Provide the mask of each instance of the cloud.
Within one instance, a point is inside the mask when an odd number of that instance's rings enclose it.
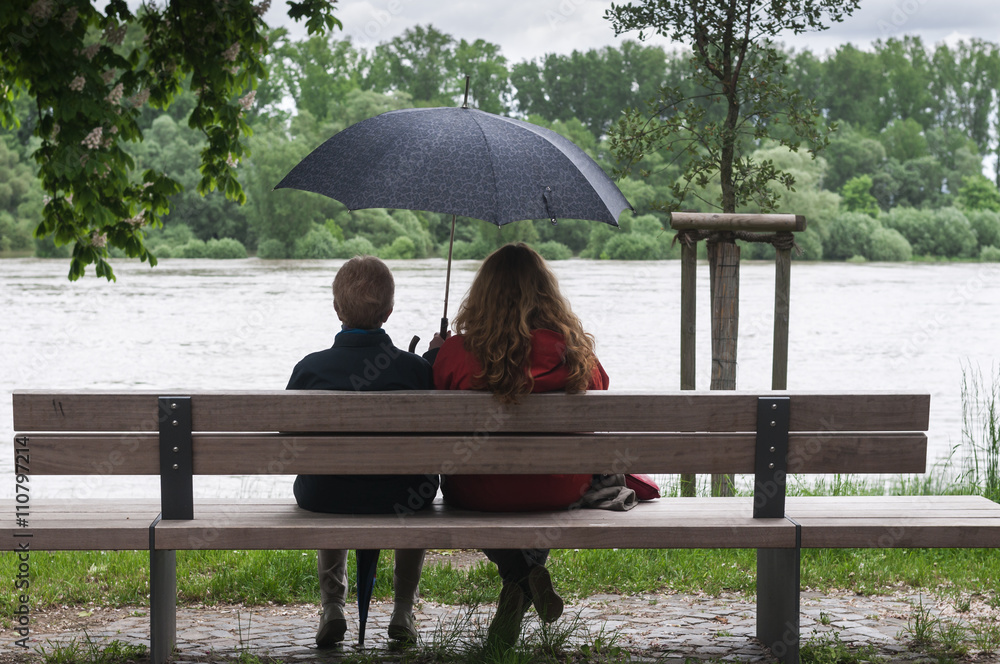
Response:
[[[370,47],[401,34],[409,27],[429,24],[454,37],[472,42],[479,39],[498,44],[510,63],[541,57],[548,53],[564,53],[618,45],[623,39],[637,39],[636,32],[615,37],[612,26],[603,16],[611,3],[604,0],[529,0],[429,2],[425,0],[341,0],[337,5],[337,15],[344,25],[343,36],[349,36],[359,45]],[[823,55],[848,42],[860,48],[869,48],[875,40],[917,33],[928,46],[960,36],[996,41],[1000,31],[1000,4],[993,0],[864,0],[855,14],[824,31],[780,36],[779,41],[798,50],[807,49]],[[305,30],[288,19],[284,3],[276,3],[266,17],[270,24],[287,26],[295,38],[305,37]],[[662,37],[652,37],[645,42],[670,48],[673,44]]]

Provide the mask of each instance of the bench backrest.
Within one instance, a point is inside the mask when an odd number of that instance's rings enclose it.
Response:
[[[924,473],[930,396],[914,394],[848,394],[711,392],[544,394],[531,395],[515,406],[501,406],[489,394],[470,392],[388,392],[264,391],[212,392],[62,392],[20,391],[13,395],[14,429],[30,439],[31,474],[161,475],[161,486],[184,491],[192,475],[423,473],[700,473],[755,474],[758,486],[778,483],[783,504],[785,473]]]

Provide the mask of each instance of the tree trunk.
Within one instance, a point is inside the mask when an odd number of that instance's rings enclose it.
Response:
[[[717,233],[707,244],[710,269],[711,293],[712,363],[711,390],[736,390],[736,382],[738,326],[739,320],[739,272],[740,250],[729,233]],[[732,475],[713,475],[712,481],[713,495],[732,495]]]

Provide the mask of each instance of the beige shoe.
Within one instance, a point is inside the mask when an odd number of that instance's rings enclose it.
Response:
[[[416,643],[418,639],[418,633],[415,626],[414,616],[411,612],[400,610],[394,610],[391,616],[387,631],[388,639],[408,644]]]
[[[324,608],[316,638],[317,647],[323,649],[331,648],[344,641],[347,629],[347,622],[344,613],[343,607],[332,603]]]
[[[543,565],[536,565],[530,571],[528,577],[528,583],[532,593],[532,602],[541,621],[548,623],[555,622],[561,615],[564,608],[564,602],[554,589],[549,572]]]

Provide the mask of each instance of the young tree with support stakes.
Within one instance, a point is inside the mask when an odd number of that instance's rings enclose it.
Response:
[[[258,82],[266,76],[264,61],[268,48],[263,19],[271,0],[168,0],[165,4],[144,3],[135,13],[125,0],[110,0],[100,9],[88,0],[5,0],[0,5],[0,122],[6,129],[18,125],[13,102],[18,95],[27,95],[35,102],[38,118],[34,133],[41,141],[33,156],[40,166],[38,176],[48,196],[35,237],[53,237],[57,245],[75,243],[68,278],[77,280],[92,263],[98,276],[115,278],[107,259],[112,246],[153,265],[157,261],[144,244],[146,227],[156,226],[170,207],[170,196],[181,189],[177,181],[156,169],[134,174],[134,161],[125,146],[143,139],[138,117],[143,106],[168,107],[186,85],[198,98],[188,124],[204,134],[198,189],[202,193],[218,188],[234,201],[246,199],[236,175],[236,166],[247,153],[244,137],[251,132],[245,116],[253,104]],[[295,20],[305,19],[309,34],[316,34],[340,25],[333,15],[334,0],[288,1],[288,15]]]
[[[716,178],[721,189],[717,200],[704,202],[731,216],[742,206],[755,203],[763,213],[774,210],[779,196],[768,186],[774,180],[792,189],[795,179],[766,160],[757,163],[750,154],[768,137],[795,151],[804,140],[812,153],[826,145],[829,127],[824,127],[814,103],[786,85],[786,61],[769,40],[787,31],[794,34],[826,28],[826,23],[840,21],[859,6],[860,0],[644,0],[622,5],[613,4],[606,14],[617,34],[637,30],[641,40],[651,32],[691,46],[691,75],[698,88],[693,95],[677,87],[664,86],[645,109],[628,109],[609,133],[611,146],[619,163],[618,175],[628,175],[647,154],[662,153],[665,164],[680,164],[683,173],[671,189],[672,200],[657,202],[654,206],[670,214],[682,208],[690,195],[700,196]],[[740,233],[703,227],[688,227],[677,234],[685,246],[682,261],[682,289],[693,293],[695,243],[700,239],[708,239],[712,305],[712,389],[735,389],[739,310],[738,305],[740,252],[735,240]],[[682,389],[694,389],[693,298],[690,316],[682,316]],[[713,477],[714,493],[729,493],[728,482]],[[787,261],[778,260],[778,280],[787,284]],[[693,489],[693,478],[684,478],[685,491]],[[783,231],[781,241],[790,241],[792,234]]]

